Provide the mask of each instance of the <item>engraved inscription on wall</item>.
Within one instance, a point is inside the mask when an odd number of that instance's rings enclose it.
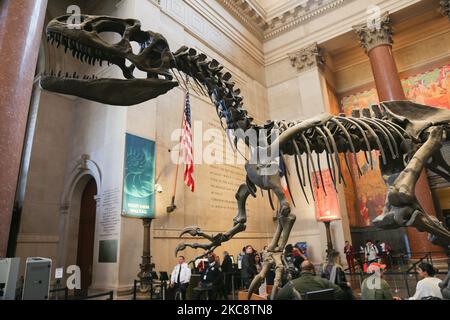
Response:
[[[101,215],[99,223],[99,237],[102,239],[115,237],[119,236],[120,225],[121,209],[121,190],[118,188],[115,189],[105,190],[102,195],[101,202]]]
[[[237,205],[235,197],[236,193],[241,185],[246,182],[246,174],[243,164],[245,160],[238,154],[235,153],[224,133],[222,139],[217,139],[208,141],[209,146],[214,145],[213,149],[217,149],[225,159],[225,164],[222,163],[214,164],[207,166],[209,194],[210,209],[217,213],[235,215],[237,212]],[[222,130],[222,128],[219,121],[215,119],[208,121],[208,127]],[[240,161],[239,164],[235,164],[237,159]],[[247,212],[250,212],[247,207]],[[242,152],[244,150],[241,146]]]

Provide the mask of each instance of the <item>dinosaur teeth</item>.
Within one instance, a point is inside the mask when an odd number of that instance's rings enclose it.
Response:
[[[77,59],[84,63],[88,63],[89,65],[96,66],[97,64],[102,68],[104,64],[110,66],[113,64],[109,59],[107,55],[103,53],[100,49],[93,48],[89,46],[85,45],[67,37],[61,34],[53,32],[48,32],[46,36],[48,44],[50,43],[58,48],[62,46],[64,49],[64,53],[68,54],[69,50],[71,51],[72,57]]]

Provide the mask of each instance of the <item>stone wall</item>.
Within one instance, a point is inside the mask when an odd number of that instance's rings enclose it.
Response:
[[[170,215],[166,213],[166,207],[170,205],[176,167],[172,162],[170,150],[178,145],[178,138],[173,136],[173,131],[180,128],[185,92],[180,87],[164,96],[130,108],[106,106],[84,100],[43,92],[38,117],[38,129],[35,135],[30,173],[17,254],[24,259],[29,256],[51,257],[59,267],[76,263],[76,250],[78,238],[79,201],[88,176],[96,177],[98,190],[98,205],[94,257],[93,288],[126,290],[130,288],[138,272],[142,253],[143,231],[142,221],[121,217],[121,200],[124,158],[125,132],[155,140],[157,144],[156,176],[165,191],[156,197],[157,218],[153,226],[152,255],[158,271],[170,271],[175,263],[174,249],[179,242],[178,235],[184,227],[194,225],[202,227],[205,232],[213,234],[230,230],[236,211],[234,195],[239,185],[245,182],[244,166],[226,166],[219,164],[200,164],[195,166],[196,190],[193,194],[184,187],[181,167],[179,174],[176,200],[178,209]],[[168,40],[174,52],[182,45],[188,45],[222,62],[233,74],[246,99],[246,106],[259,122],[268,118],[268,106],[261,44],[251,37],[237,22],[229,33],[219,30],[216,22],[206,15],[218,9],[231,29],[232,18],[219,6],[212,4],[205,7],[203,1],[162,1],[159,6],[157,2],[127,0],[116,3],[100,3],[88,7],[80,1],[82,12],[87,11],[126,18],[133,17],[142,20],[143,29],[162,33]],[[249,199],[249,219],[247,231],[217,251],[220,255],[224,249],[236,256],[246,244],[253,244],[259,251],[270,241],[275,225],[267,199]],[[199,140],[209,128],[220,128],[215,109],[209,100],[192,92],[192,121]],[[56,57],[53,48],[46,48],[48,65],[70,71],[83,70],[88,74],[95,74],[99,77],[120,76],[120,71],[114,67],[104,70],[80,65],[70,57]],[[118,240],[118,263],[106,264],[98,262],[99,242],[105,240]],[[63,13],[66,8],[56,0],[50,4],[48,20]],[[212,185],[212,176],[223,185],[224,191]],[[189,260],[201,252],[190,250],[185,253]],[[112,223],[113,227],[105,230],[104,223]],[[211,144],[209,140],[204,140],[204,146]],[[197,155],[204,151],[196,150]],[[225,205],[217,205],[225,201]]]

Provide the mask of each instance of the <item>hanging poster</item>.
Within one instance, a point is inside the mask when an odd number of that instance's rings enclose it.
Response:
[[[155,142],[126,133],[125,162],[123,194],[123,202],[122,215],[128,217],[134,218],[149,219],[155,218],[155,201],[154,197],[155,173]]]
[[[316,217],[317,221],[324,222],[332,221],[341,219],[339,202],[338,200],[337,193],[335,190],[332,178],[329,170],[325,170],[321,172],[323,180],[325,190],[322,185],[320,176],[320,172],[316,172],[312,174],[313,184],[315,197],[316,211]],[[316,185],[316,175],[317,175],[319,186]]]

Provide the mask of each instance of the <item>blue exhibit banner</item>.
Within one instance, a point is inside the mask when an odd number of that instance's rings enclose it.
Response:
[[[126,134],[125,163],[123,193],[123,202],[122,215],[126,217],[146,219],[151,219],[155,218],[155,200],[154,196],[155,182],[155,142],[150,140],[135,136],[130,134]]]

